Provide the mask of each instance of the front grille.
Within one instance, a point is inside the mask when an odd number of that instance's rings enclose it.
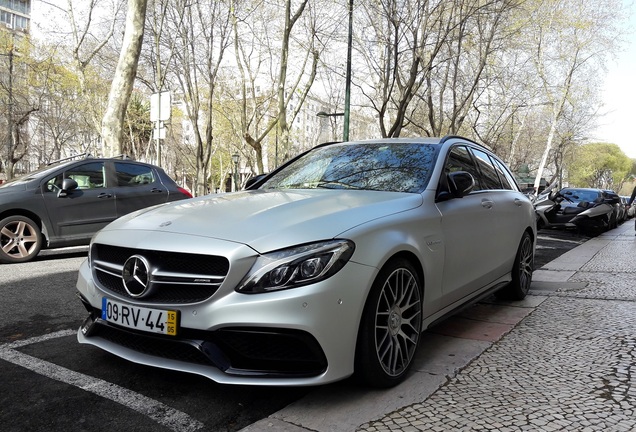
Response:
[[[125,297],[132,298],[125,289],[122,278],[122,270],[127,259],[134,255],[142,255],[152,267],[152,282],[155,287],[149,295],[137,300],[159,303],[185,304],[203,301],[211,297],[222,283],[229,270],[229,262],[226,257],[207,255],[149,250],[142,250],[99,244],[93,244],[91,251],[91,260],[96,281],[104,289]]]

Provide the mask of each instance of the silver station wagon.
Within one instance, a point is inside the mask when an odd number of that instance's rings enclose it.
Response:
[[[536,236],[535,215],[532,204],[520,190],[506,165],[486,148],[462,137],[448,136],[443,138],[393,139],[323,144],[297,157],[240,192],[199,197],[145,209],[120,217],[94,236],[87,260],[82,264],[76,287],[89,315],[78,331],[79,342],[96,346],[132,362],[202,375],[220,383],[289,386],[325,384],[353,376],[368,385],[389,388],[406,378],[420,340],[421,332],[463,306],[493,294],[508,299],[524,299],[531,282]]]

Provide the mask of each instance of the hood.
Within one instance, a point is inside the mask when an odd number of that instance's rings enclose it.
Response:
[[[212,195],[180,201],[126,215],[107,226],[102,232],[114,230],[138,230],[177,233],[217,239],[246,244],[258,251],[262,252],[302,243],[333,238],[356,226],[372,220],[418,207],[422,204],[422,196],[418,194],[392,192],[325,190],[264,190],[244,191],[220,195]]]
[[[23,191],[27,190],[27,182],[22,182],[14,181],[12,182],[11,182],[0,185],[0,194],[7,194],[12,193],[18,191]]]

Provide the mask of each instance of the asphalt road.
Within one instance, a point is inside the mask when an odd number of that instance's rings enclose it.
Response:
[[[573,248],[587,241],[590,237],[580,234],[575,231],[551,229],[544,229],[538,231],[537,245],[535,253],[535,269],[538,269]]]
[[[92,347],[78,344],[74,333],[87,314],[74,294],[77,271],[86,254],[86,247],[43,252],[34,262],[12,265],[0,265],[0,422],[2,431],[31,431],[58,430],[91,432],[121,430],[150,431],[235,431],[268,416],[310,392],[312,388],[273,388],[220,385],[202,377],[136,365]],[[544,230],[539,232],[535,263],[538,268],[588,239],[571,232]]]

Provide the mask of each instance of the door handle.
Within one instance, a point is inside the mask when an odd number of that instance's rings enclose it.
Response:
[[[484,207],[489,209],[493,207],[494,203],[492,200],[484,199],[481,201],[481,205]]]
[[[161,193],[164,192],[160,189],[156,188],[152,188],[151,191],[151,193]]]
[[[98,198],[102,199],[103,198],[111,198],[112,196],[112,194],[110,193],[100,193],[98,196]]]

